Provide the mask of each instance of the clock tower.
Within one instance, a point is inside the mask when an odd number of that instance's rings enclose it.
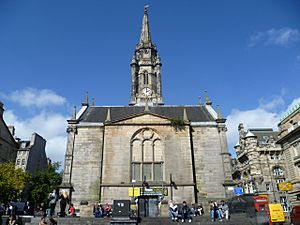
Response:
[[[131,72],[132,76],[131,85],[131,100],[129,105],[145,105],[146,101],[150,105],[163,105],[162,91],[161,76],[161,67],[162,65],[155,44],[152,43],[149,24],[148,17],[148,6],[145,6],[142,24],[142,28],[139,42],[136,46],[134,54],[131,63]]]

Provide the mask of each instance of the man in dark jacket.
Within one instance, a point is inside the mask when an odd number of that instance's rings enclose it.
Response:
[[[185,222],[185,218],[187,218],[189,223],[190,221],[191,223],[190,213],[190,209],[186,203],[186,201],[183,201],[183,205],[181,210],[181,214],[182,222]]]

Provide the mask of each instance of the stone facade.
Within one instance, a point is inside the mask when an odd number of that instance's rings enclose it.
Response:
[[[42,170],[46,167],[48,162],[45,150],[46,142],[46,140],[42,137],[36,133],[33,133],[30,141],[24,141],[26,140],[19,141],[19,148],[17,153],[16,162],[16,168],[20,168],[29,173],[33,175],[35,175],[38,171]]]
[[[168,194],[162,197],[163,193],[151,193],[159,200],[167,200],[174,199],[177,203],[185,200],[189,203],[200,202],[207,206],[208,202],[225,198],[229,192],[228,186],[233,185],[231,176],[230,157],[227,146],[225,120],[221,117],[220,113],[216,113],[207,97],[205,104],[190,106],[165,106],[162,101],[161,78],[160,70],[161,64],[158,60],[158,53],[151,41],[149,27],[147,10],[145,9],[141,38],[135,52],[134,60],[136,71],[132,73],[132,88],[129,106],[90,106],[86,97],[79,112],[68,121],[68,136],[62,189],[73,190],[70,194],[73,202],[77,206],[83,202],[95,203],[101,201],[111,203],[115,199],[131,199],[128,192],[130,187],[139,187],[143,192],[139,198],[148,197],[146,192],[155,188],[168,189]],[[138,56],[140,50],[149,52]],[[157,68],[152,71],[148,68]],[[150,77],[145,78],[145,74]],[[143,79],[148,79],[147,83]]]
[[[15,162],[17,152],[18,144],[15,140],[13,136],[14,134],[14,129],[12,126],[11,129],[7,126],[3,118],[4,108],[3,109],[3,104],[0,100],[0,163],[7,162]]]
[[[278,132],[272,130],[274,129],[250,129],[246,132],[244,129],[243,124],[240,124],[238,128],[239,132],[239,140],[235,147],[237,155],[234,161],[233,172],[233,178],[237,185],[243,187],[245,194],[253,194],[268,195],[269,202],[280,202],[285,210],[287,211],[287,203],[286,193],[282,192],[278,190],[277,184],[286,180],[286,174],[285,163],[282,149],[280,145],[276,143]]]
[[[286,161],[287,175],[287,181],[292,182],[293,186],[293,190],[289,192],[289,200],[292,205],[300,205],[300,103],[284,117],[278,125],[280,132],[278,136],[279,140],[276,142],[281,145],[283,149],[283,153]]]

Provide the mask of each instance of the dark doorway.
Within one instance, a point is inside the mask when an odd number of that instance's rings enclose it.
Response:
[[[159,215],[158,208],[158,204],[157,206],[158,200],[158,196],[139,196],[138,207],[138,211],[139,217],[157,217],[158,213]]]

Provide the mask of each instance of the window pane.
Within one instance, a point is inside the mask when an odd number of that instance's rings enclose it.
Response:
[[[154,164],[154,180],[157,181],[161,181],[162,179],[162,164]]]
[[[156,140],[154,143],[154,161],[157,162],[163,161],[163,153],[162,148],[163,148],[162,144],[160,140]]]
[[[144,152],[144,162],[153,162],[153,153],[152,146],[152,142],[148,141],[145,141],[143,145],[145,146],[143,146]]]
[[[137,140],[133,142],[132,145],[132,161],[139,162],[143,161],[142,160],[142,155],[141,142]]]
[[[144,164],[143,167],[143,176],[146,177],[146,180],[152,180],[152,164]]]
[[[133,166],[133,172],[132,170],[133,176],[132,174],[133,180],[137,181],[141,181],[140,170],[140,163],[134,163]]]

